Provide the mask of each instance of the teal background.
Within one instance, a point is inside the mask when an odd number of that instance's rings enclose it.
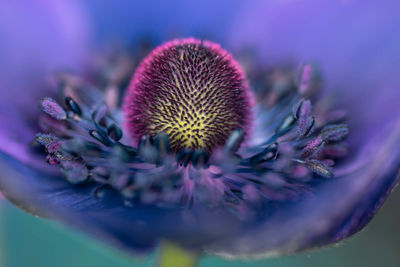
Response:
[[[37,218],[15,208],[4,200],[0,207],[1,232],[0,255],[2,267],[89,267],[93,266],[100,267],[111,267],[154,266],[157,259],[157,252],[143,258],[136,258],[122,253],[99,242],[58,224]],[[289,256],[270,259],[241,261],[235,260],[227,260],[212,256],[204,256],[200,263],[200,267],[215,266],[221,267],[258,266],[300,267],[304,266],[311,267],[316,266],[333,267],[360,266],[367,267],[371,266],[394,267],[400,266],[400,217],[399,213],[400,201],[400,193],[397,189],[389,198],[384,206],[370,224],[362,231],[344,242],[325,248]]]

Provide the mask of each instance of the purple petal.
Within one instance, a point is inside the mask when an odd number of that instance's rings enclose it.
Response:
[[[321,67],[328,93],[333,94],[340,99],[340,104],[346,107],[351,113],[350,119],[352,123],[357,124],[356,130],[362,133],[365,125],[372,124],[381,125],[385,117],[394,113],[400,114],[398,103],[400,96],[400,80],[397,71],[400,60],[400,55],[397,50],[400,45],[400,35],[396,34],[400,25],[400,18],[397,11],[400,7],[400,2],[394,0],[372,1],[331,1],[327,2],[315,0],[305,1],[267,1],[262,4],[254,2],[248,5],[240,18],[231,28],[231,44],[238,49],[244,48],[248,46],[256,49],[255,53],[267,64],[276,64],[285,60],[306,61],[313,61]]]
[[[42,89],[44,73],[59,66],[74,66],[79,60],[81,45],[67,44],[73,40],[84,40],[79,35],[63,40],[70,32],[56,23],[48,22],[45,14],[57,14],[51,18],[57,20],[65,15],[53,2],[50,6],[51,12],[42,12],[50,2],[44,1],[32,7],[29,2],[25,6],[13,5],[14,10],[34,13],[35,29],[45,29],[44,32],[31,33],[30,20],[24,21],[18,29],[23,33],[15,39],[11,38],[7,47],[11,50],[0,70],[8,68],[4,77],[0,77],[0,89],[2,93],[0,124],[6,125],[0,133],[0,150],[8,153],[0,152],[0,187],[6,197],[22,208],[32,213],[62,221],[106,240],[116,245],[133,250],[150,250],[163,236],[191,248],[205,247],[209,251],[225,255],[282,254],[337,241],[357,231],[367,223],[380,206],[397,181],[400,156],[400,142],[399,123],[393,120],[400,112],[398,108],[398,86],[395,74],[398,58],[394,56],[400,40],[398,36],[391,34],[398,29],[399,20],[396,12],[399,6],[395,1],[384,0],[388,5],[376,2],[322,3],[316,0],[308,1],[270,1],[262,8],[257,4],[249,8],[245,16],[238,16],[232,39],[239,48],[243,39],[259,48],[258,52],[272,64],[292,55],[301,59],[314,60],[322,66],[328,88],[342,88],[338,93],[346,98],[340,102],[351,110],[350,142],[355,162],[336,173],[337,179],[333,179],[318,188],[315,198],[308,198],[293,205],[284,207],[270,217],[253,225],[243,225],[233,216],[226,214],[214,215],[198,206],[189,211],[171,210],[146,206],[128,207],[123,205],[116,196],[105,197],[100,200],[94,197],[92,186],[70,185],[59,176],[42,173],[24,164],[31,159],[26,147],[28,140],[35,135],[26,120],[26,115],[32,113],[32,103],[45,95]],[[174,12],[165,14],[166,10],[179,10],[183,7],[176,2],[167,4],[158,2],[155,10],[151,2],[123,6],[121,16],[113,17],[126,25],[118,32],[131,36],[143,32],[155,32],[158,38],[166,38],[173,26],[186,27],[182,32],[186,34],[203,29],[200,24],[202,16],[210,11],[217,19],[209,20],[204,26],[212,28],[211,34],[219,34],[217,28],[227,29],[230,24],[230,16],[220,16],[231,3],[218,4],[216,9],[209,9],[210,1],[201,2],[190,12],[179,14]],[[95,9],[95,19],[100,19],[98,31],[105,31],[99,39],[109,38],[116,28],[110,22],[111,17],[103,17],[102,11],[108,10],[108,4],[100,2],[103,8]],[[18,51],[26,51],[23,44],[33,41],[34,46],[20,58],[12,48],[16,45]],[[8,16],[3,14],[3,18],[10,19],[16,25],[20,16]],[[391,134],[385,136],[381,130],[389,124]],[[239,10],[236,4],[230,15],[236,14]],[[24,63],[22,68],[14,66],[13,62]],[[61,20],[68,25],[72,19]],[[28,38],[18,43],[20,37]],[[47,38],[54,33],[56,38]],[[372,52],[383,51],[384,55]],[[68,4],[63,2],[63,8]]]
[[[76,227],[119,246],[125,245],[132,250],[139,251],[152,249],[155,241],[150,229],[146,229],[134,227],[136,223],[143,221],[146,216],[150,216],[152,212],[151,209],[140,209],[130,210],[129,214],[125,211],[135,222],[126,229],[127,225],[121,224],[119,220],[124,218],[111,216],[111,214],[116,214],[122,210],[124,210],[124,206],[116,201],[105,201],[95,198],[92,193],[94,189],[93,186],[88,185],[82,186],[74,186],[67,182],[59,175],[50,175],[36,170],[1,152],[0,153],[0,168],[1,172],[0,185],[1,190],[5,197],[17,206],[26,211],[35,215],[58,220]],[[140,231],[146,233],[146,239],[142,236]]]
[[[198,249],[205,244],[230,235],[239,228],[240,222],[231,214],[225,212],[211,217],[208,208],[200,207],[195,207],[189,211],[180,209],[164,208],[152,206],[136,205],[132,207],[125,205],[120,195],[114,191],[105,192],[104,198],[97,198],[94,193],[96,188],[91,184],[74,185],[64,180],[61,175],[52,175],[38,171],[27,165],[0,151],[0,189],[6,198],[20,208],[34,215],[57,220],[63,223],[76,228],[87,234],[90,234],[107,242],[130,252],[139,253],[147,252],[153,248],[161,238],[167,238],[191,249]]]
[[[79,69],[85,59],[88,38],[87,23],[83,20],[82,12],[76,2],[63,0],[54,2],[48,0],[34,1],[25,0],[17,2],[0,2],[0,37],[1,41],[0,58],[0,90],[1,94],[0,103],[0,149],[12,154],[25,162],[31,162],[34,157],[29,154],[28,147],[35,134],[39,111],[37,104],[43,96],[55,94],[49,91],[49,87],[55,89],[55,86],[49,86],[49,79],[56,70],[68,68]]]

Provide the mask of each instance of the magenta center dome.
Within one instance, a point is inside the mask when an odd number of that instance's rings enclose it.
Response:
[[[135,73],[124,102],[124,110],[126,118],[126,129],[137,141],[144,135],[156,136],[161,133],[166,133],[169,137],[171,144],[171,149],[176,152],[184,149],[203,150],[210,152],[213,148],[223,145],[234,130],[241,127],[247,134],[251,116],[251,98],[247,80],[240,66],[229,53],[216,44],[209,41],[202,41],[190,38],[181,40],[175,40],[164,44],[156,48],[142,62]]]

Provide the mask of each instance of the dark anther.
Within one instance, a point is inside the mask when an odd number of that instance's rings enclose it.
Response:
[[[123,134],[122,130],[117,126],[114,124],[113,124],[107,129],[107,133],[109,137],[115,141],[119,141],[122,138]]]
[[[313,159],[306,161],[306,163],[307,167],[313,172],[323,177],[327,178],[331,178],[333,177],[333,173],[331,169],[328,165],[323,162],[318,160]]]
[[[103,144],[107,146],[109,146],[111,145],[111,141],[109,140],[107,136],[106,136],[100,132],[96,130],[90,130],[89,133],[91,136]]]
[[[117,151],[118,151],[119,156],[123,161],[128,162],[133,162],[138,153],[136,149],[130,146],[126,146],[119,143],[118,142],[114,149]]]
[[[55,159],[56,159],[60,161],[68,161],[72,160],[75,155],[62,153],[61,151],[57,151],[51,154]]]
[[[280,134],[283,134],[289,131],[294,124],[295,124],[296,120],[293,115],[288,115],[281,123],[279,127],[277,128],[276,132]]]
[[[321,135],[324,140],[327,141],[339,141],[343,139],[347,136],[349,131],[347,125],[343,124],[332,124],[334,125],[329,125],[324,127],[321,131]]]
[[[139,148],[139,153],[141,153],[141,150],[145,149],[147,147],[152,147],[153,145],[153,141],[151,136],[149,135],[143,135],[140,140],[138,148]]]
[[[295,110],[294,115],[296,119],[306,118],[310,116],[312,107],[311,102],[310,100],[300,100],[300,102],[296,105],[297,109]]]
[[[315,128],[315,118],[313,117],[309,117],[303,121],[299,124],[299,137],[306,137],[312,134]]]
[[[192,162],[193,166],[197,169],[199,169],[203,167],[206,167],[207,165],[208,160],[209,156],[208,152],[204,150],[197,150],[193,152],[192,158]]]
[[[275,159],[278,155],[278,145],[277,143],[273,143],[268,146],[261,152],[255,155],[250,158],[250,162],[254,164],[258,164],[262,163]]]
[[[302,99],[294,106],[293,111],[293,116],[296,120],[299,119],[302,106],[304,102],[304,99]]]
[[[235,153],[239,148],[244,138],[244,130],[240,128],[234,130],[231,134],[226,142],[225,147],[226,151],[233,153]]]
[[[70,97],[66,97],[65,100],[67,107],[77,115],[82,115],[82,111],[79,105]]]
[[[40,144],[44,146],[48,146],[47,145],[56,141],[58,141],[58,138],[51,134],[44,134],[40,133],[36,135],[36,139],[35,140]]]
[[[177,161],[184,165],[186,167],[191,160],[192,159],[193,151],[194,150],[189,149],[185,149],[178,152],[176,159],[177,157]]]
[[[161,157],[165,156],[169,154],[171,150],[170,149],[170,143],[169,136],[165,133],[159,133],[155,138],[155,145]]]
[[[315,155],[320,152],[323,147],[324,147],[325,143],[321,136],[318,136],[318,137],[309,142],[302,150],[301,153],[301,157],[304,158],[311,157]]]
[[[149,135],[143,135],[139,143],[138,150],[139,155],[145,160],[151,163],[153,163],[157,162],[158,157],[158,153],[153,143],[152,137]]]

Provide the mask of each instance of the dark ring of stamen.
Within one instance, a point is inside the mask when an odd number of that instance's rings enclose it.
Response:
[[[221,149],[217,149],[212,153],[203,149],[183,149],[176,153],[172,153],[171,140],[167,133],[161,132],[155,135],[143,135],[137,147],[125,144],[123,131],[106,106],[97,104],[88,106],[66,95],[64,107],[51,98],[42,99],[40,106],[47,115],[46,129],[55,129],[57,134],[37,134],[36,141],[46,149],[48,163],[59,166],[66,180],[71,183],[95,184],[97,188],[93,193],[96,197],[103,197],[110,189],[119,191],[126,204],[130,206],[136,203],[152,204],[175,207],[190,208],[194,202],[199,201],[209,207],[220,205],[243,212],[243,206],[248,208],[260,206],[275,200],[290,200],[307,193],[314,183],[334,176],[333,164],[347,154],[347,147],[343,141],[349,131],[347,126],[342,123],[342,117],[335,116],[322,118],[313,114],[311,102],[305,98],[303,93],[307,92],[305,83],[301,83],[302,90],[300,95],[298,86],[290,87],[287,92],[273,96],[275,102],[272,108],[265,108],[265,102],[262,97],[259,104],[261,113],[267,113],[269,120],[261,116],[259,130],[264,134],[258,145],[247,145],[239,150],[245,131],[239,127],[232,130]],[[311,88],[316,85],[307,85]]]

